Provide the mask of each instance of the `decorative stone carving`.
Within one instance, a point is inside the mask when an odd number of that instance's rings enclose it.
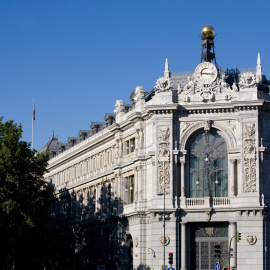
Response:
[[[255,137],[255,123],[246,123],[244,126],[244,191],[247,192],[256,192],[256,158]]]
[[[117,114],[120,112],[123,112],[124,110],[124,104],[122,100],[116,100],[115,109],[114,111],[116,115]]]
[[[135,247],[138,247],[138,237],[135,237],[133,241]]]
[[[210,211],[206,211],[205,214],[205,218],[206,222],[209,222],[211,218]]]
[[[180,133],[182,133],[192,124],[194,123],[192,122],[193,123],[187,122],[181,122],[180,129]]]
[[[143,148],[144,140],[144,135],[142,130],[141,129],[137,129],[136,132],[136,149],[140,149]]]
[[[247,123],[246,125],[245,123],[244,138],[244,153],[246,154],[250,153],[249,154],[255,153],[255,124],[253,123]]]
[[[157,93],[171,91],[172,87],[171,85],[171,81],[170,78],[161,77],[157,80],[156,84],[155,89]]]
[[[222,88],[228,88],[229,90],[230,87],[228,83],[226,81],[226,75],[224,74],[222,74],[220,81],[219,79],[219,84],[221,87]]]
[[[166,235],[164,240],[164,236],[161,236],[160,239],[160,240],[161,245],[165,246],[163,245],[167,246],[169,244],[170,240],[171,239],[167,236]]]
[[[224,73],[221,78],[216,78],[213,80],[207,79],[207,83],[199,76],[193,76],[187,78],[188,82],[182,89],[179,85],[178,87],[179,101],[189,102],[190,101],[203,101],[205,102],[210,101],[214,102],[217,99],[230,100],[236,95],[233,93],[238,92],[235,88],[232,90],[226,80],[227,79]]]
[[[257,239],[258,238],[254,235],[249,234],[249,235],[246,236],[246,240],[249,245],[254,245],[256,243]]]
[[[239,80],[239,85],[240,89],[256,87],[257,85],[256,78],[255,74],[254,74],[251,72],[246,72],[242,74],[241,73],[240,82]]]
[[[205,121],[204,122],[204,130],[207,134],[208,133],[211,131],[211,127],[213,122],[212,120],[207,120]]]
[[[139,87],[136,87],[133,99],[136,104],[139,100],[140,100],[144,98],[144,90],[142,86],[137,86]]]
[[[228,120],[227,122],[226,120],[226,125],[230,127],[233,132],[235,132],[236,128],[236,120]]]
[[[204,121],[200,122],[197,122],[193,123],[181,134],[180,135],[180,144],[179,144],[181,148],[180,150],[183,151],[186,149],[186,144],[188,141],[191,135],[198,130],[205,127],[205,125]],[[227,143],[229,148],[233,148],[237,145],[235,135],[230,131],[232,130],[228,129],[226,125],[222,123],[217,121],[213,121],[212,123],[212,127],[222,131],[222,132]]]
[[[121,140],[119,139],[117,139],[116,142],[116,157],[122,157],[123,149],[123,145]]]
[[[178,93],[181,94],[183,92],[184,95],[193,94],[194,94],[195,89],[195,85],[193,79],[193,77],[187,77],[188,83],[185,87],[184,85],[184,87],[182,90],[180,86],[178,86]]]
[[[234,82],[232,86],[232,90],[235,92],[238,92],[239,90],[237,84]]]
[[[168,128],[159,128],[158,133],[159,142],[158,149],[158,194],[164,194],[164,190],[166,195],[170,193],[170,151],[169,147],[170,129]]]

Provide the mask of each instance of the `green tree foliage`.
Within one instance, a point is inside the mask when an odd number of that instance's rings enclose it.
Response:
[[[46,236],[48,221],[45,209],[50,191],[48,186],[44,180],[43,176],[46,170],[48,155],[44,154],[40,154],[31,150],[29,143],[21,140],[22,136],[22,126],[16,124],[12,121],[3,122],[3,118],[0,118],[0,235],[2,250],[0,257],[0,269],[39,269],[42,262],[42,255],[45,247],[44,242]]]

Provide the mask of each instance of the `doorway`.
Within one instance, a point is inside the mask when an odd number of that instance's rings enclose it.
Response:
[[[190,246],[190,261],[191,269],[198,270],[214,270],[216,262],[219,261],[221,264],[221,269],[228,264],[228,223],[191,223],[190,228],[190,237],[191,241]],[[215,245],[220,245],[221,250],[220,255],[220,259],[215,258]]]

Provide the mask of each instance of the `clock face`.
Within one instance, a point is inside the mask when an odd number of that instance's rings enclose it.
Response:
[[[204,84],[211,84],[216,79],[218,74],[217,69],[212,63],[208,62],[204,62],[200,64],[199,64],[195,70],[194,74],[197,81],[201,81]]]

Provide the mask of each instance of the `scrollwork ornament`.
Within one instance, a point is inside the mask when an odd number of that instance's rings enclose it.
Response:
[[[171,82],[170,78],[169,78],[162,77],[158,79],[156,83],[155,89],[157,93],[162,92],[166,92],[171,90],[172,89]]]
[[[246,123],[244,126],[244,188],[245,192],[256,192],[256,158],[255,137],[255,123]]]
[[[169,243],[170,242],[170,238],[167,236],[166,235],[164,240],[164,236],[161,236],[160,238],[160,242],[163,247],[165,245],[166,247]]]
[[[250,245],[254,245],[257,241],[257,237],[254,235],[249,234],[249,235],[246,236],[246,242]]]

